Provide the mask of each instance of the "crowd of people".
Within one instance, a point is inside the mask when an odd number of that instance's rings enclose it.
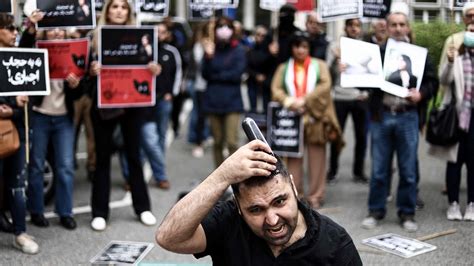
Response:
[[[26,217],[29,212],[32,224],[41,227],[50,226],[44,214],[43,173],[47,152],[52,152],[56,177],[55,211],[63,228],[74,230],[77,226],[73,213],[73,188],[76,164],[75,153],[81,125],[85,125],[87,148],[87,175],[92,184],[91,204],[92,210],[91,228],[97,231],[105,230],[109,221],[109,204],[111,180],[111,156],[118,150],[125,182],[132,195],[134,212],[141,223],[150,227],[158,222],[153,214],[142,168],[145,159],[149,160],[153,175],[153,185],[161,189],[169,189],[172,184],[166,170],[166,136],[170,123],[178,136],[178,120],[184,92],[192,97],[193,107],[189,121],[188,140],[193,146],[192,155],[197,158],[203,157],[205,141],[212,137],[214,166],[226,165],[225,158],[239,151],[239,123],[244,113],[265,114],[268,103],[273,100],[302,116],[304,123],[304,146],[306,154],[300,158],[284,158],[285,163],[293,179],[298,202],[316,211],[324,204],[326,183],[334,184],[338,178],[339,157],[344,145],[343,134],[348,116],[352,116],[355,138],[352,175],[355,182],[369,185],[368,215],[362,222],[362,227],[372,229],[386,216],[386,201],[391,198],[391,183],[394,172],[393,155],[397,155],[397,169],[400,179],[396,194],[397,211],[401,226],[408,231],[417,231],[418,225],[414,219],[416,210],[424,206],[419,196],[420,165],[417,152],[429,102],[436,94],[444,93],[443,103],[448,103],[455,97],[459,114],[460,141],[456,145],[448,147],[432,147],[430,153],[447,160],[446,177],[448,204],[447,219],[474,221],[474,124],[471,113],[474,106],[472,54],[474,50],[474,4],[466,3],[463,14],[466,30],[449,37],[442,55],[439,76],[429,57],[424,64],[424,71],[419,91],[407,72],[413,62],[403,57],[396,82],[408,89],[408,96],[403,99],[376,88],[341,87],[340,77],[348,67],[341,60],[341,51],[338,40],[331,40],[325,33],[325,28],[316,12],[308,12],[304,31],[294,25],[296,9],[288,3],[279,10],[279,26],[273,29],[259,24],[250,35],[243,32],[240,23],[227,17],[220,17],[195,25],[192,40],[182,41],[185,34],[168,19],[158,24],[158,60],[150,58],[147,67],[156,81],[156,103],[151,107],[100,109],[97,102],[97,78],[102,73],[98,58],[98,29],[89,31],[59,29],[37,30],[34,25],[45,16],[40,9],[30,13],[20,33],[11,14],[0,13],[0,47],[35,47],[36,40],[61,40],[80,37],[89,38],[91,47],[86,74],[82,79],[71,72],[65,80],[50,80],[51,94],[46,96],[0,96],[0,118],[12,120],[18,129],[21,145],[15,154],[0,160],[0,179],[3,186],[0,192],[0,225],[2,230],[15,233],[14,246],[26,253],[36,254],[40,247],[26,231]],[[345,20],[344,37],[378,44],[383,59],[388,39],[410,43],[414,41],[407,14],[393,9],[387,18],[372,21],[370,31],[364,35],[362,21],[357,18]],[[107,0],[96,25],[136,25],[134,10],[127,0]],[[468,203],[463,216],[458,202],[462,164],[468,168]],[[196,253],[207,251],[200,238],[191,249],[174,246],[166,235],[159,235],[160,242],[174,250]],[[212,206],[206,204],[206,214],[201,211],[188,231],[192,234]],[[364,173],[369,136],[371,152],[371,175]],[[24,111],[29,113],[31,129],[25,137]],[[308,188],[304,187],[304,157],[308,162]],[[225,184],[232,185],[244,181],[236,177]],[[242,84],[247,84],[248,95],[242,95]],[[31,161],[26,163],[25,154],[30,149]],[[244,108],[244,97],[249,99],[249,109]],[[357,260],[350,245],[347,251]],[[31,141],[30,147],[25,146],[27,136]]]

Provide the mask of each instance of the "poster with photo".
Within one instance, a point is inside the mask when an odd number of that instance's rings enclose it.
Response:
[[[48,51],[44,49],[7,48],[0,48],[0,79],[2,82],[2,86],[0,86],[0,96],[33,95],[49,95],[50,91],[49,69],[48,62]]]
[[[362,0],[318,0],[318,12],[321,18],[321,22],[328,22],[332,21],[343,20],[353,18],[358,18],[362,17]]]
[[[106,245],[105,248],[90,260],[90,264],[113,265],[137,265],[151,250],[154,246],[154,243],[139,242],[125,241],[112,241]]]
[[[380,88],[384,81],[381,56],[380,53],[380,49],[378,45],[358,40],[345,37],[341,37],[340,41],[341,57],[340,62],[346,66],[345,71],[341,73],[341,87],[369,87]],[[359,51],[356,53],[353,51]]]
[[[37,8],[45,12],[44,18],[38,22],[37,27],[42,29],[53,28],[75,27],[81,29],[91,29],[95,28],[96,17],[95,16],[95,2],[91,0],[37,0]]]
[[[145,19],[149,20],[162,18],[168,16],[169,12],[169,0],[137,0],[135,3],[136,11],[137,15],[140,20],[145,20]]]
[[[7,13],[13,13],[13,4],[14,6],[13,0],[0,0],[0,12]]]
[[[392,1],[393,0],[363,0],[363,17],[372,18],[385,18],[389,12]]]
[[[124,108],[148,106],[153,106],[155,103],[156,92],[155,91],[155,78],[147,67],[132,67],[128,68],[118,67],[108,67],[102,66],[98,78],[98,108],[111,108],[120,107]]]
[[[379,249],[396,255],[405,258],[409,258],[432,251],[436,249],[437,247],[433,245],[423,242],[417,240],[412,238],[405,237],[390,233],[376,236],[362,240],[362,243],[371,247]]]
[[[156,28],[152,26],[104,26],[99,29],[99,41],[98,45],[99,55],[99,61],[102,66],[145,66],[151,61],[157,62],[157,35]]]
[[[284,108],[278,102],[271,102],[268,104],[267,121],[267,141],[273,152],[279,156],[299,158],[303,157],[304,146],[304,142],[303,120],[301,115],[297,113]]]
[[[259,7],[262,9],[271,11],[276,12],[285,4],[286,4],[286,0],[260,0],[259,3]]]
[[[425,63],[428,52],[426,48],[403,42],[399,42],[389,39],[386,47],[383,70],[385,81],[381,88],[384,91],[400,97],[407,97],[409,88],[415,88],[419,90],[423,76]]]
[[[52,40],[45,40],[37,41],[36,45],[39,48],[44,48],[48,50],[49,74],[51,79],[64,79],[71,73],[73,73],[80,78],[84,76],[86,68],[88,64],[89,46],[89,38],[82,38],[80,39]]]

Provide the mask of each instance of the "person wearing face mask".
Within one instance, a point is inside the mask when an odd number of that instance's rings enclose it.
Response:
[[[456,108],[458,113],[460,134],[458,143],[448,147],[430,146],[430,153],[438,157],[447,161],[446,172],[447,191],[449,204],[446,215],[448,220],[457,220],[474,221],[474,88],[472,81],[474,74],[473,60],[474,56],[474,22],[467,26],[464,36],[463,43],[458,50],[452,45],[447,52],[447,57],[444,64],[440,66],[440,83],[448,88],[444,93],[442,102],[442,106],[450,103],[453,96],[456,98]],[[464,217],[461,213],[459,202],[459,192],[460,188],[461,172],[464,163],[467,169],[467,205],[465,210]]]
[[[74,219],[72,210],[74,174],[74,126],[73,122],[74,112],[73,102],[83,94],[80,88],[80,78],[70,72],[65,80],[50,80],[51,93],[46,96],[29,97],[32,107],[32,134],[31,161],[29,166],[28,187],[28,207],[33,225],[41,227],[49,227],[49,222],[44,215],[44,204],[43,175],[46,156],[50,141],[54,154],[55,172],[58,179],[56,183],[55,210],[60,218],[60,224],[68,230],[75,229],[77,225]],[[25,31],[22,37],[22,43],[31,43],[35,41],[35,36],[45,40],[62,40],[67,38],[66,30],[56,28],[37,33],[29,30]]]
[[[232,20],[226,17],[219,17],[216,21],[214,30],[215,38],[214,42],[210,41],[206,41],[203,45],[205,53],[202,66],[202,74],[207,83],[207,87],[204,95],[203,104],[203,112],[206,113],[209,119],[211,130],[214,139],[213,150],[215,167],[219,166],[224,160],[223,148],[227,147],[230,155],[237,150],[238,144],[238,128],[240,124],[240,115],[243,111],[243,103],[240,89],[241,81],[241,77],[245,70],[246,66],[246,53],[244,48],[233,37],[233,25]]]

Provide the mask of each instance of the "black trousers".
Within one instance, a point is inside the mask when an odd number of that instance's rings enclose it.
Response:
[[[134,211],[138,215],[143,212],[151,209],[149,196],[143,173],[139,156],[140,142],[140,120],[135,110],[131,109],[127,109],[121,116],[107,120],[103,120],[100,116],[96,108],[92,108],[91,114],[94,130],[96,158],[96,174],[92,182],[92,217],[102,217],[107,219],[109,214],[109,209],[110,187],[111,181],[110,172],[111,156],[114,149],[113,133],[117,125],[120,125],[123,137],[123,144],[130,171],[129,181],[132,197]]]
[[[352,171],[354,175],[360,176],[364,174],[364,165],[367,143],[368,117],[368,105],[367,101],[362,101],[354,100],[352,101],[334,101],[337,117],[342,130],[344,131],[347,118],[350,114],[353,120],[355,137],[355,145],[353,166]],[[330,166],[329,173],[332,175],[336,175],[338,171],[339,161],[339,156],[336,147],[333,143],[331,146],[330,161]]]

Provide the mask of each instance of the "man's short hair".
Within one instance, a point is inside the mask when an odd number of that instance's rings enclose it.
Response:
[[[262,185],[273,179],[275,176],[280,175],[282,176],[284,180],[290,182],[290,175],[287,170],[283,163],[279,157],[275,157],[277,158],[276,169],[268,176],[254,176],[247,179],[246,180],[239,183],[233,184],[231,186],[235,197],[239,197],[240,195],[240,188],[241,184],[247,187],[257,187]]]
[[[463,7],[462,10],[462,14],[464,17],[469,10],[474,8],[474,2],[466,2]]]

